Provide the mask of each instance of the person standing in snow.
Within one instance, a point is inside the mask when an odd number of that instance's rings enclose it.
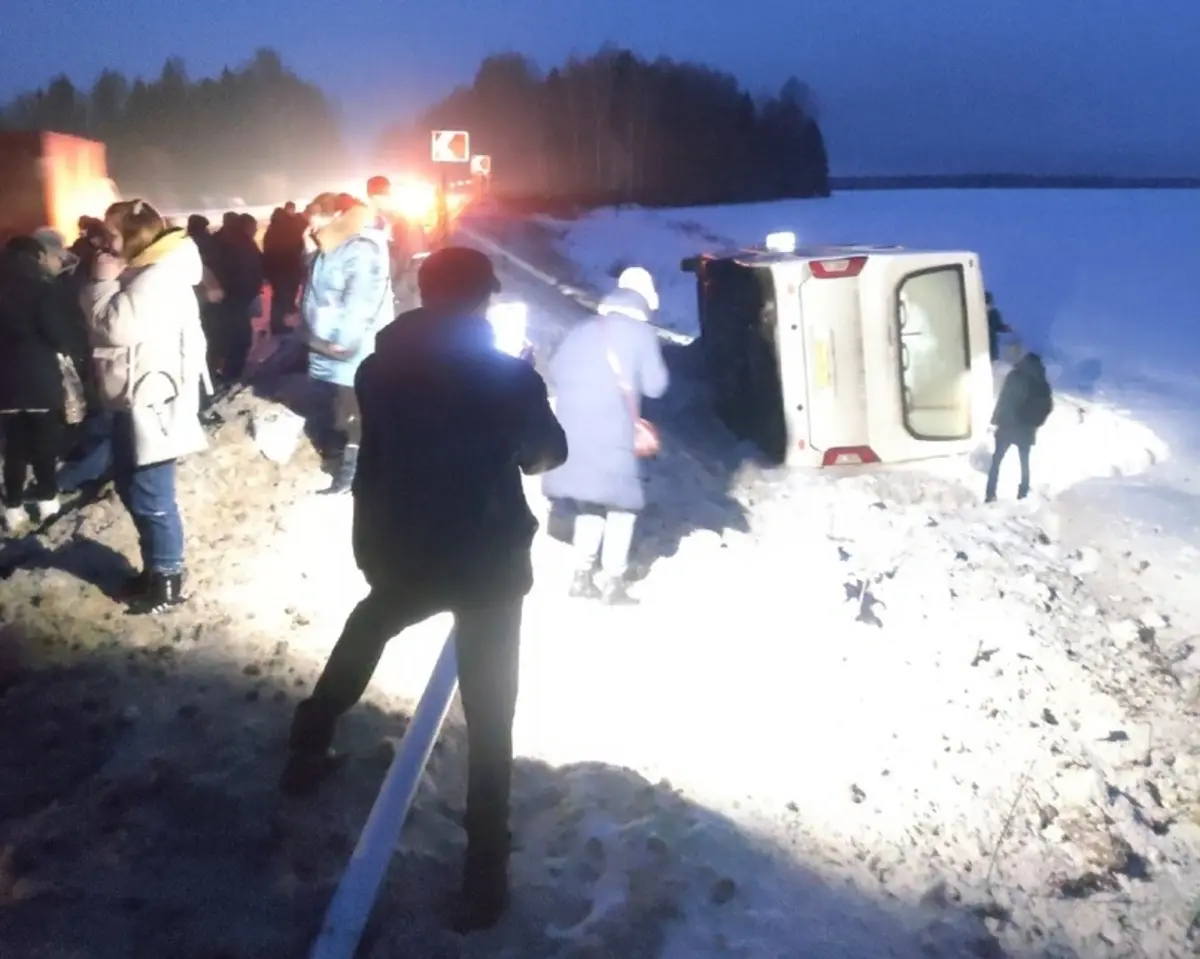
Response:
[[[244,374],[254,335],[253,325],[256,309],[260,308],[263,279],[262,255],[255,240],[257,225],[253,217],[230,211],[224,215],[221,228],[213,235],[213,244],[217,255],[216,278],[223,292],[222,300],[214,306],[219,319],[214,330],[218,344],[214,358],[220,377],[225,384],[231,386],[241,380]]]
[[[991,421],[995,429],[995,447],[987,479],[985,502],[995,502],[1000,468],[1009,447],[1016,447],[1019,458],[1021,475],[1017,499],[1023,499],[1028,495],[1030,487],[1030,454],[1038,429],[1045,423],[1053,409],[1053,396],[1042,359],[1036,353],[1026,353],[1005,377]]]
[[[295,213],[294,203],[290,210],[287,206],[274,210],[263,239],[263,270],[265,278],[271,289],[270,333],[274,336],[284,335],[287,331],[286,319],[295,309],[298,294],[305,275],[305,256],[303,227]]]
[[[91,281],[81,295],[87,316],[97,392],[104,407],[112,412],[112,448],[115,488],[137,531],[143,569],[125,583],[119,593],[136,613],[158,613],[183,602],[185,538],[176,492],[176,461],[204,449],[208,443],[199,419],[202,392],[212,392],[206,361],[207,347],[194,288],[202,282],[203,267],[197,246],[184,230],[171,228],[153,207],[141,199],[113,203],[104,219],[111,237],[109,249],[96,257]]]
[[[376,332],[393,318],[393,300],[388,253],[378,238],[368,233],[369,210],[362,202],[346,194],[325,193],[317,197],[307,209],[311,235],[317,248],[301,298],[301,313],[306,330],[309,353],[309,378],[322,387],[322,414],[331,413],[333,428],[344,440],[329,493],[347,493],[352,489],[362,436],[354,383],[359,366],[374,351]]]
[[[543,493],[554,504],[566,503],[576,515],[573,540],[578,564],[570,595],[597,599],[618,605],[633,602],[627,591],[626,575],[636,518],[645,503],[638,446],[641,397],[660,398],[670,384],[658,338],[648,322],[659,303],[651,275],[642,267],[630,267],[621,274],[617,287],[600,302],[596,316],[573,327],[549,362],[548,377],[556,398],[556,412],[567,433],[571,453],[564,465],[543,477]]]
[[[994,363],[1000,358],[999,338],[1001,334],[1012,332],[1011,328],[1003,322],[1001,312],[995,304],[992,292],[988,291],[984,293],[987,310],[987,317],[990,360]]]
[[[516,702],[522,601],[533,585],[531,545],[538,524],[526,503],[521,477],[549,469],[565,461],[568,442],[551,409],[545,384],[531,364],[497,350],[485,314],[488,300],[499,287],[487,256],[467,248],[447,248],[429,257],[418,274],[423,307],[399,317],[379,333],[376,352],[363,361],[355,382],[362,415],[362,449],[354,486],[353,549],[371,590],[350,615],[310,698],[298,705],[291,729],[289,759],[280,784],[285,794],[308,795],[337,764],[330,750],[337,720],[361,698],[387,642],[407,627],[445,610],[454,613],[456,654],[469,751],[466,813],[467,853],[455,927],[464,932],[494,925],[507,904],[508,820],[513,759],[512,730]]]
[[[3,495],[5,531],[11,534],[19,533],[29,520],[25,509],[28,473],[33,472],[32,492],[39,521],[44,522],[58,513],[57,463],[63,439],[64,383],[60,356],[74,363],[87,350],[83,331],[74,314],[74,308],[56,285],[67,254],[59,241],[50,243],[26,235],[11,239],[0,256],[0,430],[4,443]]]

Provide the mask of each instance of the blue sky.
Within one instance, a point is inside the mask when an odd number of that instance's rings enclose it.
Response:
[[[996,171],[1200,174],[1200,58],[1192,52],[1200,30],[1200,0],[858,0],[854,2],[695,0],[584,0],[231,0],[29,0],[5,5],[0,63],[0,95],[5,97],[61,71],[86,84],[106,65],[153,75],[169,54],[182,55],[195,76],[244,59],[258,46],[275,46],[294,69],[322,86],[343,105],[352,139],[366,145],[386,123],[416,110],[471,76],[481,57],[500,50],[519,50],[547,66],[574,51],[589,52],[608,40],[649,55],[696,59],[730,70],[752,89],[773,88],[793,72],[816,90],[835,173]]]

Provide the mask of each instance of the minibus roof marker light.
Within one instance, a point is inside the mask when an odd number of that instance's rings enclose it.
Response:
[[[795,253],[797,246],[797,239],[794,232],[786,231],[769,233],[765,240],[765,247],[768,252],[779,253]]]

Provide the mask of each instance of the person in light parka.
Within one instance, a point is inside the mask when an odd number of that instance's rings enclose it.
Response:
[[[306,210],[316,251],[309,265],[308,277],[300,303],[309,352],[309,376],[320,391],[321,416],[332,423],[321,438],[322,452],[338,461],[329,493],[349,493],[355,475],[361,441],[361,427],[354,389],[355,376],[362,362],[374,352],[376,331],[392,320],[394,307],[389,252],[368,230],[369,209],[360,201],[348,195],[326,193],[317,197]]]

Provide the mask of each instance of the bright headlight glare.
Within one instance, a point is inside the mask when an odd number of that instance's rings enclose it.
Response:
[[[528,313],[527,305],[523,302],[509,301],[492,304],[486,316],[493,328],[497,348],[508,355],[519,356],[527,343]]]

